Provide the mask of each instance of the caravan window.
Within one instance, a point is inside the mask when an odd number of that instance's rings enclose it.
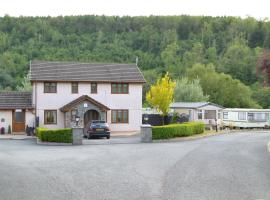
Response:
[[[254,113],[248,113],[248,120],[250,121],[254,121]]]
[[[267,121],[270,119],[270,114],[268,113],[264,114],[267,116],[265,117]]]
[[[198,110],[198,119],[202,119],[202,110]]]
[[[228,119],[228,112],[223,112],[223,119]]]
[[[268,120],[269,118],[269,113],[248,113],[248,119],[249,121],[258,122],[264,122]]]
[[[204,119],[216,119],[216,111],[214,110],[205,110],[204,113]]]
[[[246,120],[246,112],[239,112],[238,115],[238,120]]]
[[[258,121],[265,121],[265,113],[256,113],[255,116],[255,120]]]

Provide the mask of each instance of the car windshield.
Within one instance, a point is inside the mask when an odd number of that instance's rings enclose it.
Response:
[[[102,124],[107,123],[103,120],[95,120],[91,122],[93,123],[91,124]]]

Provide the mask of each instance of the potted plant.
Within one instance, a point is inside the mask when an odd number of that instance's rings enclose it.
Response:
[[[9,124],[8,129],[8,134],[11,134],[11,126]]]

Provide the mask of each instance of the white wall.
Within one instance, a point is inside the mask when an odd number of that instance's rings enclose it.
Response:
[[[44,93],[44,84],[40,82],[41,83],[37,83],[37,101],[36,105],[37,111],[37,115],[40,120],[40,126],[50,128],[64,128],[64,115],[59,109],[63,106],[78,98],[83,95],[87,95],[110,108],[111,109],[129,109],[129,124],[111,124],[111,117],[110,110],[107,114],[108,123],[109,123],[112,131],[138,131],[142,122],[142,84],[129,84],[129,94],[111,94],[111,83],[98,83],[97,90],[97,94],[91,94],[90,83],[79,83],[79,90],[78,94],[71,94],[71,83],[57,83],[57,93]],[[44,125],[44,110],[57,110],[57,125]],[[35,102],[35,95],[33,95],[33,102]],[[35,91],[32,92],[35,94]]]
[[[2,127],[6,128],[5,129],[6,134],[8,130],[8,126],[10,125],[12,131],[12,112],[11,110],[3,111],[5,110],[0,110],[0,128]],[[4,119],[5,121],[6,122],[1,122],[1,119]]]
[[[30,111],[26,111],[25,116],[25,126],[29,125],[27,126],[31,127],[34,127],[35,125],[35,115]]]

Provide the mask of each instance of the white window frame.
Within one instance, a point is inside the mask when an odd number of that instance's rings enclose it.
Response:
[[[203,118],[203,111],[202,110],[198,110],[197,115],[198,119],[202,120]],[[200,117],[199,118],[199,116],[200,116]]]
[[[228,119],[228,112],[223,112],[223,119]],[[226,117],[225,118],[225,116],[226,116]]]
[[[247,120],[247,113],[245,112],[238,112],[238,120],[244,121]]]

